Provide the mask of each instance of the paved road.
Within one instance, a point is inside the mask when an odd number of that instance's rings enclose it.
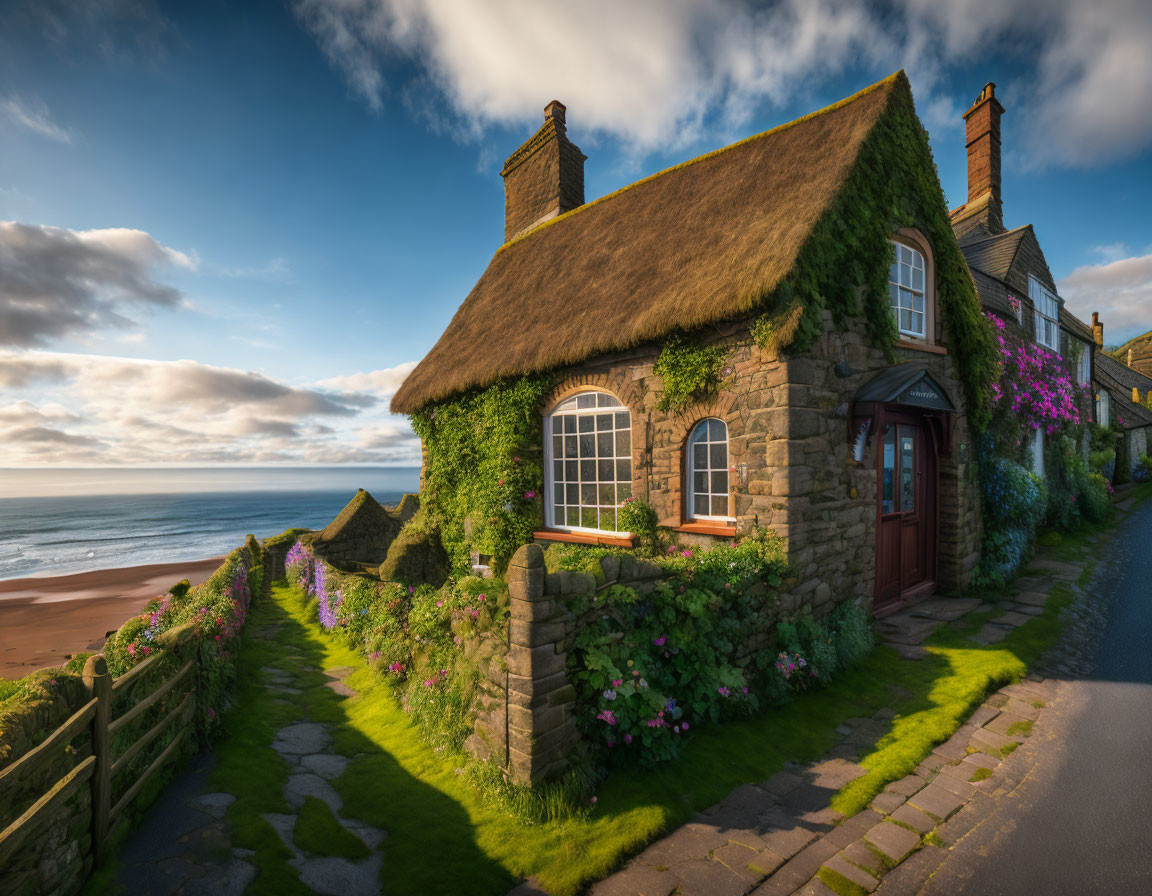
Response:
[[[1093,586],[1110,596],[1108,619],[1091,679],[1064,683],[1051,710],[1045,712],[1041,738],[1033,738],[1033,767],[1020,786],[1003,800],[984,822],[954,846],[938,872],[918,891],[926,896],[1078,896],[1152,894],[1152,502],[1145,502],[1123,524],[1109,546]]]

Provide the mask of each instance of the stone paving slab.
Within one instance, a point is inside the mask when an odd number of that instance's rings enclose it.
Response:
[[[907,802],[890,815],[892,821],[911,827],[921,834],[925,834],[934,828],[937,824],[937,820]]]
[[[1013,628],[990,623],[986,623],[977,634],[971,637],[970,640],[986,645],[998,643],[1008,636],[1011,632]]]
[[[875,826],[866,834],[864,840],[885,855],[892,863],[897,864],[903,860],[906,856],[920,845],[920,837],[915,833],[888,820]]]
[[[878,852],[867,844],[865,840],[861,838],[845,848],[841,854],[848,862],[863,868],[878,878],[888,869],[885,861]]]
[[[933,783],[909,799],[909,803],[918,809],[932,816],[939,822],[945,821],[963,805],[965,799],[952,792],[942,784]]]
[[[754,892],[763,896],[784,896],[792,893],[811,879],[825,862],[839,851],[835,846],[822,839],[816,841],[796,855],[775,872],[769,880]]]
[[[1008,737],[1014,737],[1027,736],[1030,731],[1033,720],[1017,714],[1007,709],[986,726],[986,730],[992,731]],[[1009,730],[1015,727],[1017,730]],[[1018,726],[1023,726],[1023,730]]]
[[[899,794],[905,797],[910,796],[924,787],[927,783],[926,779],[918,775],[910,775],[891,783],[886,786],[885,791]]]
[[[1015,628],[1031,621],[1032,617],[1027,614],[1015,611],[1011,611],[990,620],[991,624],[1007,626]]]
[[[879,880],[870,873],[846,860],[841,854],[837,854],[824,863],[824,867],[846,878],[867,892],[872,892],[879,884]]]
[[[983,600],[977,596],[972,598],[931,598],[912,607],[909,611],[910,615],[917,618],[925,618],[950,622],[984,606]]]

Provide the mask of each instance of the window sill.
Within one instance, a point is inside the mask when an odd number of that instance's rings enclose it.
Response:
[[[737,533],[736,525],[716,522],[686,522],[677,527],[674,531],[692,534],[701,534],[725,537],[735,537]]]
[[[947,349],[942,346],[901,338],[896,341],[896,348],[912,350],[941,355],[947,355]]]
[[[534,539],[538,541],[552,541],[579,544],[591,544],[614,547],[634,547],[634,536],[599,535],[591,533],[575,532],[553,529],[540,529],[532,533]]]

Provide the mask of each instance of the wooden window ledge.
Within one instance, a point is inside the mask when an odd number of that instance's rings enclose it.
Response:
[[[534,539],[538,541],[551,541],[578,544],[590,544],[614,547],[625,547],[630,548],[634,546],[634,537],[630,535],[615,536],[581,532],[572,532],[554,529],[540,529],[532,533]]]
[[[941,355],[947,355],[947,349],[942,346],[904,339],[898,339],[896,343],[896,348],[905,349]]]
[[[685,533],[710,535],[724,537],[736,537],[737,531],[735,523],[727,524],[716,522],[687,522],[675,528],[675,531]]]

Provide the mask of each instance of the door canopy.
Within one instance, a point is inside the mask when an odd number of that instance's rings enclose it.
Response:
[[[854,459],[861,462],[865,446],[870,441],[878,413],[885,407],[895,405],[930,412],[924,417],[935,422],[941,450],[951,450],[952,423],[957,410],[945,390],[928,371],[926,365],[918,363],[907,363],[893,366],[881,371],[860,387],[853,399],[848,436],[849,443],[854,445]]]
[[[955,412],[956,408],[949,398],[946,391],[930,374],[925,365],[914,363],[894,365],[880,372],[861,387],[854,398],[857,414],[870,412],[871,408],[861,407],[876,404],[898,404],[942,412]]]

